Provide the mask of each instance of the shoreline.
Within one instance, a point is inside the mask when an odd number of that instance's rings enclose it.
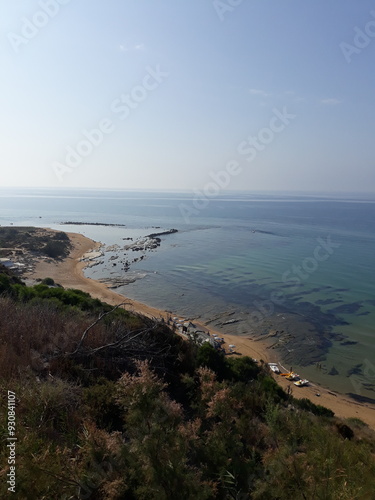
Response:
[[[88,293],[95,298],[113,305],[124,303],[125,308],[132,312],[141,314],[149,317],[169,319],[170,315],[180,317],[178,313],[159,309],[126,297],[108,288],[106,284],[97,281],[84,276],[84,269],[89,262],[81,259],[86,253],[98,250],[101,244],[78,233],[67,233],[72,243],[70,255],[58,263],[41,259],[37,260],[34,270],[25,274],[26,278],[30,279],[50,277],[65,288],[76,288]],[[361,403],[350,399],[344,395],[312,383],[308,386],[299,388],[280,376],[273,376],[277,382],[284,390],[291,388],[293,396],[297,398],[309,398],[313,403],[322,405],[334,411],[335,415],[340,418],[358,418],[362,420],[371,428],[375,430],[375,406],[368,403]],[[245,355],[266,362],[279,362],[274,353],[272,357],[265,343],[242,336],[224,334],[204,324],[194,320],[197,325],[211,334],[217,334],[225,339],[225,346],[232,344],[236,345],[236,353],[230,355]]]

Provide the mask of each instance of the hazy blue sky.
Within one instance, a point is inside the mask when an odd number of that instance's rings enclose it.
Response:
[[[0,26],[2,40],[0,52],[1,74],[0,88],[1,104],[1,186],[38,186],[179,189],[209,189],[214,181],[229,189],[264,190],[375,191],[374,147],[375,137],[375,4],[369,0],[225,0],[221,1],[207,0],[15,0],[2,3]],[[227,175],[217,174],[227,168]]]

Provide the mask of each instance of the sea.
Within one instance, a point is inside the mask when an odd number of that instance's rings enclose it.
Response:
[[[210,198],[191,192],[171,192],[76,189],[0,188],[0,225],[47,227],[82,234],[102,243],[102,255],[85,272],[88,277],[109,283],[118,293],[191,320],[197,319],[225,333],[242,336],[266,343],[269,349],[269,359],[297,372],[305,378],[360,401],[375,402],[375,194],[327,194],[244,192],[226,192]],[[157,248],[144,248],[149,234],[154,234],[160,240]]]

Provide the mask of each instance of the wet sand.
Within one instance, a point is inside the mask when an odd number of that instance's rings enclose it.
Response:
[[[104,284],[85,277],[83,271],[88,261],[81,261],[82,256],[89,251],[97,251],[100,244],[80,234],[68,233],[73,246],[69,256],[60,262],[39,259],[33,271],[25,276],[32,279],[49,277],[66,288],[76,288],[86,292],[104,302],[114,305],[124,303],[126,309],[149,317],[169,319],[171,315],[179,317],[178,312],[164,311],[127,298],[111,290]],[[291,388],[293,396],[300,398],[308,398],[313,402],[324,406],[334,411],[335,415],[341,418],[359,418],[375,430],[375,405],[356,402],[340,394],[314,384],[299,388],[279,375],[275,375],[275,379],[283,389]],[[233,343],[236,347],[235,352],[231,356],[245,355],[267,362],[279,362],[276,352],[268,349],[266,344],[245,336],[237,336],[224,334],[196,321],[193,322],[212,334],[216,333],[225,339],[224,348]],[[303,373],[299,374],[303,377]]]

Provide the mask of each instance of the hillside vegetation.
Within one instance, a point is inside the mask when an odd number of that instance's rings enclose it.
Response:
[[[63,232],[59,232],[40,228],[28,227],[6,227],[0,227],[0,256],[12,256],[14,252],[18,252],[22,254],[24,251],[33,253],[37,255],[44,255],[53,258],[61,258],[67,256],[71,247],[71,243],[67,234]]]
[[[279,387],[263,364],[257,365],[248,357],[228,358],[218,353],[208,345],[200,347],[182,340],[165,324],[104,304],[80,291],[51,286],[53,281],[28,288],[11,275],[0,270],[0,365],[1,409],[7,408],[7,390],[16,393],[16,499],[172,500],[251,499],[287,500],[375,499],[375,434],[359,420],[341,421],[335,418],[330,410],[305,400],[296,400]],[[8,449],[4,446],[8,433],[6,412],[1,411],[0,422],[2,435],[0,497],[7,498]]]

